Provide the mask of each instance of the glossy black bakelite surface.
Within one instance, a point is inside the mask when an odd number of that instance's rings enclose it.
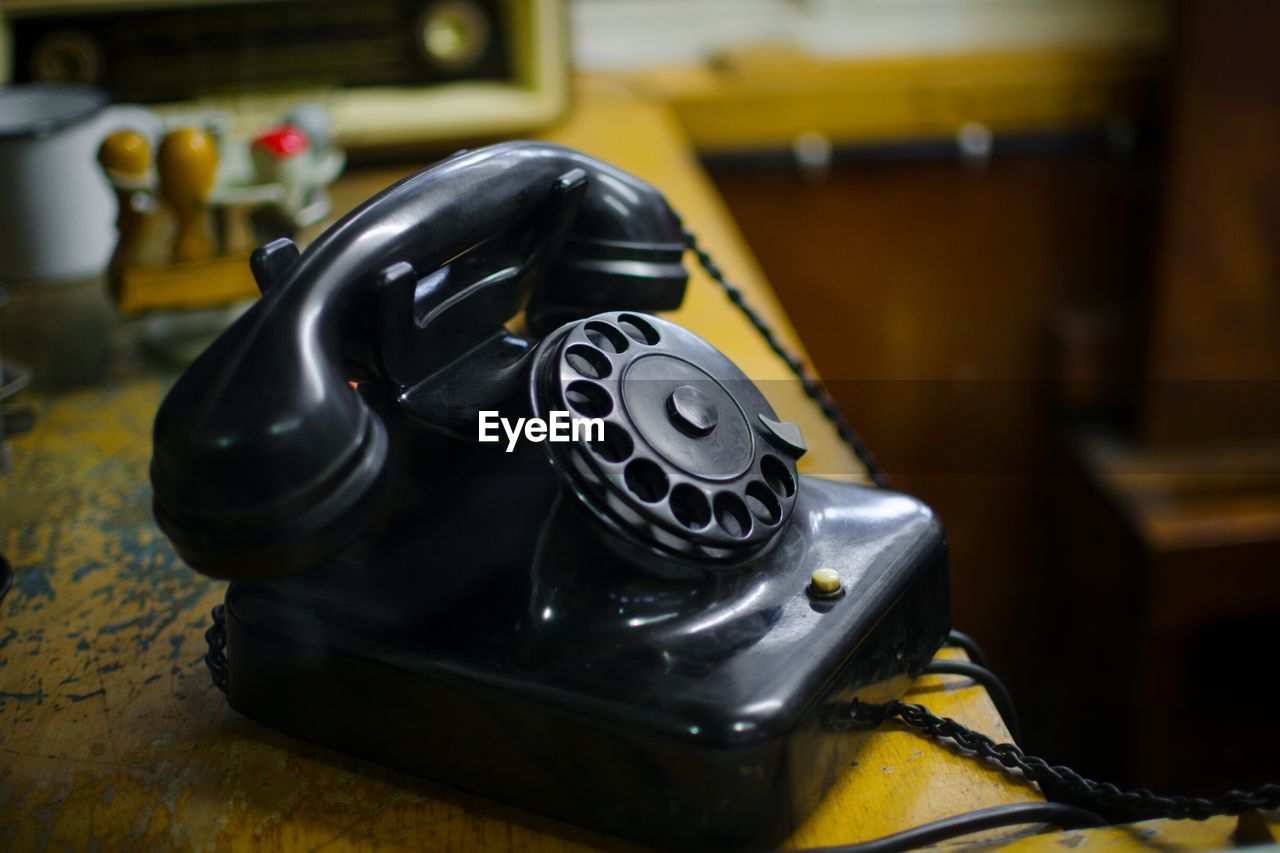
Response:
[[[517,471],[495,474],[465,455],[437,472],[440,495],[452,495],[451,507],[431,506],[418,522],[392,528],[371,553],[276,582],[233,582],[227,597],[232,706],[287,732],[586,826],[664,847],[775,845],[800,823],[857,753],[862,735],[850,726],[850,701],[882,702],[902,694],[945,638],[949,617],[945,545],[939,523],[919,501],[892,493],[801,477],[792,519],[770,550],[728,569],[670,578],[649,570],[653,554],[631,553],[553,481]],[[847,586],[844,597],[817,602],[805,590],[816,566],[836,568]]]
[[[233,579],[226,598],[231,705],[245,714],[284,731],[604,831],[666,847],[758,846],[777,842],[802,821],[859,747],[848,704],[899,696],[941,644],[949,626],[946,548],[941,527],[928,508],[906,496],[799,475],[804,438],[729,359],[692,333],[646,312],[676,307],[685,287],[680,223],[656,189],[580,153],[542,143],[511,143],[456,155],[374,197],[301,252],[285,240],[262,247],[251,262],[264,296],[184,373],[156,415],[152,471],[157,519],[184,559],[205,574]],[[598,423],[569,443],[479,441],[481,411],[511,420],[568,413]],[[821,567],[839,573],[845,594],[824,600],[809,594],[810,575]],[[506,326],[523,311],[521,336]]]

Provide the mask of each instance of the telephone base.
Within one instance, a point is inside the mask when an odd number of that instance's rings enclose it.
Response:
[[[942,529],[924,505],[901,495],[802,477],[793,529],[734,585],[695,603],[696,609],[645,625],[643,613],[611,625],[597,602],[635,601],[636,589],[599,595],[558,552],[556,530],[511,530],[513,553],[527,547],[523,564],[481,553],[454,588],[436,592],[432,613],[406,579],[440,575],[424,564],[384,585],[370,580],[388,553],[403,561],[405,548],[387,547],[286,580],[230,585],[226,609],[231,704],[237,711],[284,732],[557,818],[667,849],[776,845],[796,828],[853,760],[867,732],[854,730],[849,701],[883,702],[901,695],[942,643],[949,627],[947,567]],[[430,544],[427,553],[444,562],[476,543],[471,531],[451,532],[448,525],[387,535]],[[834,568],[844,580],[846,594],[836,601],[816,601],[804,588],[817,565]],[[581,543],[584,528],[567,523],[574,549],[597,576],[601,556]],[[645,585],[657,607],[678,581]],[[556,612],[572,614],[557,628]]]

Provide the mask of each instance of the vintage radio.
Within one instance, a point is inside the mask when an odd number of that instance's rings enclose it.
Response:
[[[338,143],[350,148],[402,145],[416,142],[519,133],[553,120],[567,105],[566,23],[561,0],[221,0],[0,0],[0,18],[8,32],[0,42],[0,71],[11,81],[81,81],[103,86],[118,101],[145,103],[165,112],[220,108],[248,127],[259,126],[303,100],[323,103],[332,115]]]

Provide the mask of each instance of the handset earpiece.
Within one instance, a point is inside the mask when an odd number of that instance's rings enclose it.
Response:
[[[658,191],[617,170],[608,168],[592,175],[590,192],[584,194],[577,216],[548,273],[537,285],[524,312],[530,329],[540,336],[558,325],[606,310],[629,310],[649,313],[676,309],[682,301],[688,276],[682,262],[685,246],[681,224]]]
[[[151,471],[156,519],[184,559],[199,571],[216,577],[263,579],[299,572],[342,550],[384,515],[388,440],[385,425],[348,383],[353,352],[365,361],[359,367],[391,385],[406,414],[430,424],[437,411],[423,401],[439,400],[440,387],[429,384],[490,345],[494,372],[508,376],[493,393],[509,391],[530,348],[506,336],[501,324],[529,304],[536,329],[539,317],[589,315],[596,299],[618,308],[656,309],[678,305],[685,283],[679,223],[658,191],[627,174],[571,149],[546,143],[514,142],[462,153],[390,187],[340,219],[297,257],[290,246],[269,247],[254,260],[264,295],[193,363],[166,396],[156,417]],[[530,241],[523,255],[511,243],[518,234]],[[372,338],[362,347],[350,347],[352,335]]]

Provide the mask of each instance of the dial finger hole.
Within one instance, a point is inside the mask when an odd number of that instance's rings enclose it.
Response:
[[[632,439],[625,429],[612,422],[605,422],[602,438],[591,442],[590,446],[593,451],[602,458],[611,463],[620,463],[629,458],[634,449],[634,444]]]
[[[643,501],[650,503],[657,502],[666,496],[669,486],[667,477],[661,467],[651,460],[642,458],[629,462],[624,472],[624,479],[627,487]]]
[[[705,527],[711,520],[711,510],[708,500],[701,490],[688,483],[681,483],[674,488],[671,493],[670,504],[673,514],[679,523],[688,528],[696,530]]]
[[[613,400],[609,393],[602,386],[583,380],[577,380],[569,384],[565,392],[565,398],[568,405],[581,415],[591,418],[606,416],[613,410]]]
[[[612,373],[612,366],[607,356],[599,350],[584,344],[575,344],[568,349],[565,358],[566,362],[579,374],[590,379],[605,379]]]
[[[741,538],[747,536],[750,531],[752,522],[746,506],[741,498],[731,492],[722,492],[716,495],[713,506],[716,520],[725,533],[735,538]]]
[[[796,485],[794,477],[786,465],[777,457],[770,455],[765,455],[762,459],[760,465],[761,472],[770,489],[780,497],[789,497],[794,494]]]
[[[762,481],[751,481],[746,488],[746,505],[753,516],[763,522],[770,525],[776,524],[781,516],[781,505],[776,495]]]
[[[635,315],[625,314],[618,317],[617,324],[628,337],[640,343],[650,346],[656,345],[661,340],[655,328],[644,319]]]
[[[628,338],[615,326],[599,321],[593,321],[586,324],[584,334],[591,343],[603,351],[614,353],[623,353],[629,346]]]

